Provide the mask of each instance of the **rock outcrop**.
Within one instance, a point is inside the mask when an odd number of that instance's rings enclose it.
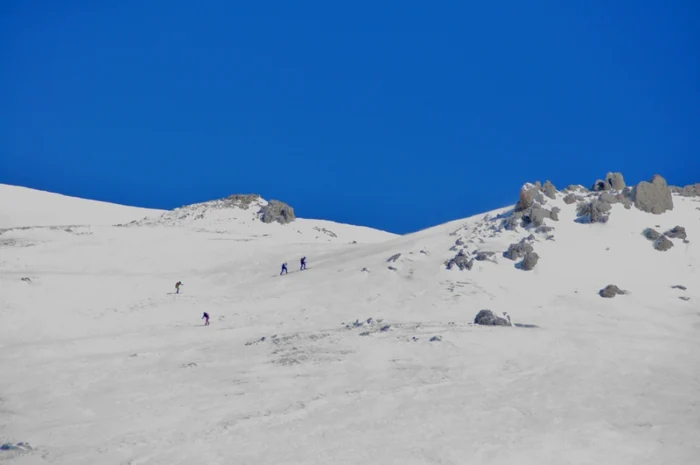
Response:
[[[605,180],[596,180],[591,189],[592,191],[597,192],[601,192],[610,190],[614,190],[618,191],[623,190],[626,186],[622,174],[618,172],[614,173],[610,172],[606,175]]]
[[[533,269],[537,264],[539,259],[539,255],[534,252],[530,252],[525,254],[524,258],[520,265],[522,270],[529,271]]]
[[[613,205],[611,204],[616,204],[620,201],[617,196],[614,195],[608,192],[604,192],[599,195],[598,200]]]
[[[577,210],[577,221],[581,223],[607,223],[609,219],[609,213],[611,209],[611,205],[609,203],[598,200],[591,201],[593,202],[579,204]]]
[[[616,296],[617,295],[623,295],[627,293],[616,286],[611,284],[600,290],[599,293],[600,296],[606,298],[612,298]]]
[[[260,196],[256,194],[234,194],[220,200],[220,207],[226,208],[235,207],[241,208],[246,210],[255,202],[260,200]]]
[[[546,218],[551,219],[551,211],[542,207],[540,204],[535,204],[529,208],[527,212],[523,215],[522,220],[524,226],[531,224],[538,227],[543,225]]]
[[[572,204],[576,202],[581,199],[581,198],[573,193],[568,193],[563,199],[564,203],[568,205]]]
[[[475,260],[480,261],[484,261],[491,260],[492,258],[495,254],[494,252],[486,251],[481,251],[476,254],[475,259]]]
[[[652,228],[648,228],[644,230],[642,234],[648,239],[652,241],[655,241],[661,237],[661,234],[657,231]]]
[[[515,207],[516,212],[524,211],[533,206],[539,192],[539,187],[535,184],[527,183],[523,185],[520,191],[519,199]]]
[[[523,257],[528,253],[532,253],[534,250],[532,246],[524,240],[520,241],[522,242],[511,244],[506,252],[502,253],[504,257],[511,260],[516,260]]]
[[[700,182],[695,184],[689,185],[683,187],[671,186],[669,187],[672,192],[684,197],[700,197]]]
[[[601,192],[610,189],[609,185],[603,180],[597,179],[599,180],[596,180],[591,188],[591,191],[596,192]]]
[[[548,180],[547,180],[541,188],[541,190],[544,194],[546,196],[551,199],[556,199],[556,193],[557,191],[555,186]]]
[[[687,234],[685,228],[681,226],[675,226],[675,227],[668,231],[664,233],[664,235],[670,238],[686,239],[687,238]]]
[[[664,178],[659,175],[654,175],[649,182],[642,181],[633,188],[631,194],[631,198],[636,208],[647,213],[660,214],[673,209],[673,205],[672,194]]]
[[[510,322],[507,319],[495,316],[492,311],[487,309],[484,309],[479,311],[474,320],[474,324],[482,325],[495,326],[511,326]]]
[[[654,242],[654,248],[659,251],[666,251],[672,248],[673,246],[673,242],[672,242],[667,238],[664,236],[662,236]]]
[[[267,205],[261,207],[258,213],[261,220],[265,223],[270,223],[277,222],[281,224],[287,224],[292,222],[296,219],[293,208],[283,202],[275,200],[270,200]]]
[[[559,221],[559,217],[558,214],[560,213],[561,209],[558,207],[553,207],[550,212],[550,219],[552,219],[554,221]]]
[[[386,260],[389,264],[391,262],[396,262],[396,260],[397,260],[401,257],[401,253],[398,253],[393,255]]]
[[[473,266],[473,260],[463,250],[459,250],[461,251],[453,258],[449,260],[445,263],[447,269],[449,270],[456,266],[461,270],[471,270]]]
[[[619,172],[614,173],[610,172],[606,176],[606,180],[605,180],[609,187],[613,190],[619,191],[624,190],[626,186],[623,175]]]

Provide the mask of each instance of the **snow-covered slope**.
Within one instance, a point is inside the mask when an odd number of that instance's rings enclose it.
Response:
[[[147,216],[160,214],[164,211],[158,210],[130,207],[103,202],[83,199],[56,194],[23,187],[0,184],[0,229],[33,226],[101,225],[110,225],[134,220]]]
[[[700,197],[673,197],[673,209],[659,215],[642,212],[625,200],[612,205],[607,223],[586,224],[576,213],[600,194],[574,190],[536,199],[539,212],[514,213],[512,206],[401,237],[362,228],[301,219],[285,225],[260,223],[255,209],[230,209],[201,204],[121,227],[9,230],[0,237],[0,442],[29,442],[32,447],[1,452],[18,464],[119,463],[146,464],[305,463],[690,464],[700,455],[700,278]],[[503,255],[510,245],[525,241],[540,258],[530,271]],[[480,309],[510,313],[515,327],[488,327],[471,324]],[[682,225],[688,237],[669,238],[671,249],[660,252],[642,233],[647,227],[663,233]],[[627,293],[604,299],[597,292],[611,283]],[[300,272],[295,266],[305,254],[310,269]],[[279,264],[288,261],[291,274],[279,276]],[[211,315],[211,326],[203,327],[200,318],[205,310]],[[174,295],[174,282],[184,281],[183,293]],[[465,269],[445,266],[456,256]],[[337,237],[318,234],[324,223]]]

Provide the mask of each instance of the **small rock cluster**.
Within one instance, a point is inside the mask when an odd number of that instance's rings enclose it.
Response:
[[[449,270],[456,266],[461,270],[472,270],[474,260],[470,257],[468,253],[461,249],[455,256],[455,257],[445,262],[445,267]]]
[[[578,204],[577,209],[577,222],[589,224],[592,223],[607,223],[609,219],[609,214],[612,208],[610,203],[597,199],[590,202],[586,202]]]
[[[592,187],[591,190],[595,192],[598,192],[611,190],[622,191],[626,186],[623,175],[618,172],[614,173],[610,172],[606,175],[605,180],[597,180]]]
[[[695,184],[684,186],[685,187],[670,186],[670,189],[672,192],[684,197],[700,197],[700,183],[695,183]]]
[[[687,233],[684,227],[680,226],[676,226],[662,234],[652,228],[645,229],[642,233],[644,237],[653,242],[653,247],[659,251],[669,251],[674,245],[672,241],[668,238],[677,239],[681,239],[687,242]]]
[[[534,239],[532,235],[526,238],[523,238],[520,242],[511,244],[507,250],[503,254],[504,257],[514,261],[521,258],[524,259],[519,263],[515,266],[525,271],[530,271],[536,266],[539,260],[539,255],[533,251],[534,249],[531,243]]]
[[[543,206],[546,202],[545,197],[555,200],[557,191],[555,187],[550,181],[546,181],[542,186],[538,181],[534,184],[530,183],[523,185],[520,191],[519,199],[512,214],[502,222],[502,227],[507,230],[517,230],[518,227],[527,227],[531,225],[535,227],[542,227],[545,219],[550,219],[558,222],[560,209],[556,207],[548,209]]]

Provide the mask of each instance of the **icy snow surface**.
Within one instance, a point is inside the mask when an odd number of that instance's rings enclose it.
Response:
[[[700,458],[700,249],[700,201],[674,196],[675,210],[656,216],[614,204],[608,224],[576,224],[576,205],[565,205],[560,192],[546,207],[560,206],[559,222],[544,220],[554,231],[535,235],[533,247],[540,259],[533,271],[524,271],[501,253],[535,230],[506,231],[498,226],[511,207],[403,236],[333,222],[300,219],[287,225],[265,224],[256,219],[257,204],[245,209],[202,204],[166,213],[93,202],[8,186],[0,187],[0,329],[0,444],[30,443],[31,449],[0,450],[0,463],[37,464],[692,464]],[[679,224],[687,229],[688,243],[674,238],[672,249],[660,253],[641,233],[648,226],[662,233]],[[477,251],[496,253],[465,271],[444,267],[457,240],[471,257]],[[484,327],[471,324],[480,308],[510,315],[515,326]],[[604,300],[597,291],[613,283],[628,293]],[[291,274],[279,277],[280,263],[287,261]],[[307,256],[309,270],[297,271],[301,257]],[[203,327],[202,312],[211,314],[211,326]],[[184,283],[180,295],[174,293],[177,280]]]

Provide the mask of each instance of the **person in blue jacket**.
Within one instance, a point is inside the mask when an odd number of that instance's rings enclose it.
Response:
[[[301,265],[300,270],[305,270],[306,268],[306,256],[302,257],[300,261]]]
[[[286,262],[282,264],[282,268],[280,274],[281,276],[283,273],[286,274],[288,273],[287,267],[287,264]]]

